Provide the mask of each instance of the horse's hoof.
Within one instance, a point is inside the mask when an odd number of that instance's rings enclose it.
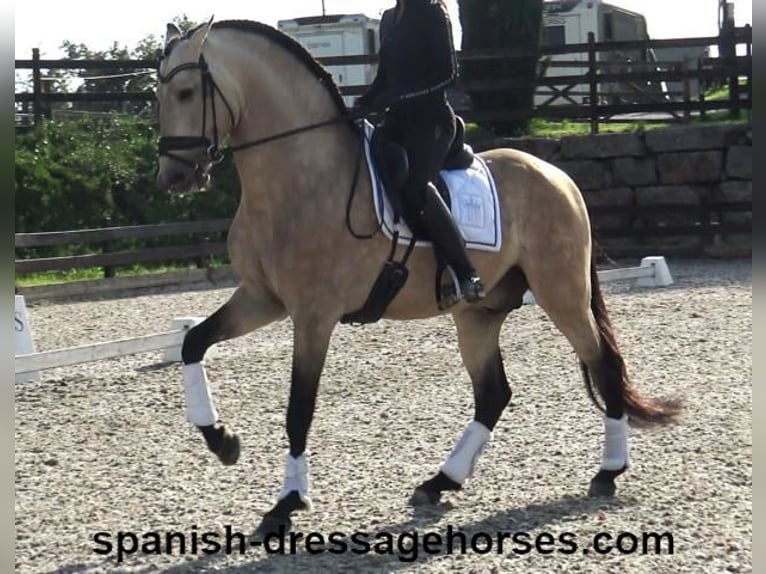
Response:
[[[265,515],[261,522],[255,531],[253,539],[263,542],[268,538],[283,539],[290,530],[292,525],[290,518],[287,516],[277,516]]]
[[[233,465],[238,461],[240,453],[240,440],[237,434],[231,433],[228,429],[224,429],[220,446],[216,454],[223,465]]]
[[[215,454],[224,465],[233,465],[238,461],[240,453],[240,440],[238,436],[230,431],[223,423],[216,423],[215,425],[203,426],[197,426],[203,435],[209,450]]]
[[[418,487],[414,491],[409,500],[409,504],[414,507],[432,506],[439,504],[441,497],[441,493],[436,491],[429,490]]]
[[[600,470],[592,480],[591,479],[588,495],[592,497],[614,497],[616,490],[615,478],[624,473],[627,468],[627,465],[617,470]]]
[[[589,497],[614,497],[616,490],[616,486],[614,480],[602,480],[594,478],[590,483],[588,494]]]

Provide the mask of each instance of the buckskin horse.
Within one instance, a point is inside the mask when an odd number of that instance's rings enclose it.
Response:
[[[228,252],[241,282],[223,306],[186,334],[182,349],[182,368],[187,420],[199,428],[209,448],[225,465],[236,463],[240,450],[240,438],[220,422],[210,393],[203,361],[206,350],[215,343],[243,335],[289,316],[293,325],[292,369],[286,425],[289,442],[283,486],[275,505],[263,518],[256,532],[262,534],[290,529],[292,512],[310,508],[307,436],[314,413],[319,381],[334,328],[345,317],[363,307],[393,244],[380,233],[362,239],[351,229],[373,229],[379,224],[374,211],[371,177],[358,169],[368,161],[360,151],[365,134],[351,117],[331,76],[300,44],[268,25],[243,20],[209,22],[183,34],[169,23],[158,75],[159,121],[160,125],[158,186],[176,193],[204,189],[210,169],[226,150],[234,154],[241,184],[241,199],[228,234]],[[575,183],[561,170],[529,154],[514,149],[495,149],[477,154],[489,168],[498,193],[502,246],[494,252],[471,250],[471,257],[488,290],[486,299],[473,303],[459,302],[448,309],[454,318],[461,356],[473,386],[476,414],[437,473],[414,489],[411,505],[436,504],[445,491],[461,490],[511,396],[499,345],[500,328],[510,311],[520,307],[527,288],[576,351],[590,397],[603,414],[605,433],[601,467],[590,483],[590,495],[614,495],[616,477],[628,468],[627,422],[652,426],[673,422],[682,410],[678,400],[644,398],[629,380],[604,303],[592,251],[591,231],[586,205]],[[409,278],[382,315],[389,320],[425,319],[443,313],[433,292],[437,263],[432,248],[414,248],[408,262]]]

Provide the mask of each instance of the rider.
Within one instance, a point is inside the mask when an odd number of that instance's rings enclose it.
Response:
[[[457,64],[452,38],[451,26],[444,0],[397,0],[396,6],[384,12],[380,27],[380,51],[377,75],[368,91],[355,101],[355,108],[363,110],[387,110],[381,127],[389,140],[401,145],[407,151],[409,172],[402,194],[409,213],[417,214],[420,224],[456,274],[462,294],[467,301],[475,301],[485,297],[483,285],[468,257],[462,235],[433,183],[444,162],[455,134],[455,115],[446,97],[446,89],[457,77]]]

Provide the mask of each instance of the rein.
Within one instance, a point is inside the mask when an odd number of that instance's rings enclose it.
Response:
[[[158,139],[158,156],[166,156],[194,169],[197,174],[204,173],[204,167],[199,162],[192,161],[172,152],[202,147],[206,148],[206,157],[213,165],[222,161],[225,151],[235,152],[254,147],[338,123],[360,119],[366,116],[364,111],[355,111],[338,116],[334,118],[306,125],[244,143],[236,146],[220,147],[219,143],[217,119],[215,108],[215,97],[217,92],[226,107],[233,125],[235,121],[233,110],[223,93],[213,78],[204,56],[200,54],[198,61],[181,64],[164,75],[158,71],[159,82],[167,85],[179,72],[199,69],[202,76],[203,113],[202,132],[200,136],[163,136]],[[358,233],[352,227],[350,217],[354,195],[360,175],[365,139],[364,133],[362,133],[360,149],[355,165],[352,183],[346,207],[346,223],[349,231],[356,239],[371,239],[380,229],[381,223],[370,233]],[[213,141],[205,135],[207,121],[207,100],[209,91],[211,101],[213,130]]]
[[[186,70],[199,69],[202,76],[202,112],[203,116],[201,136],[168,136],[160,137],[158,143],[158,151],[160,156],[167,156],[192,168],[201,173],[203,167],[197,162],[193,162],[171,152],[192,149],[202,146],[206,149],[208,159],[213,163],[219,163],[223,158],[223,154],[219,146],[215,100],[216,92],[220,96],[228,111],[231,119],[234,124],[234,114],[230,105],[212,76],[202,53],[197,62],[180,64],[165,75],[161,74],[158,69],[158,78],[160,83],[167,84],[179,73]],[[214,138],[212,142],[205,134],[205,130],[207,123],[207,105],[208,91],[210,93]]]
[[[160,137],[158,143],[159,155],[169,157],[200,172],[204,169],[198,162],[193,162],[172,152],[187,150],[203,146],[206,150],[207,158],[211,163],[216,164],[222,160],[226,151],[235,152],[254,147],[323,127],[347,121],[351,121],[361,118],[364,114],[344,114],[331,119],[310,124],[261,138],[238,145],[221,148],[219,144],[218,128],[215,107],[215,97],[217,93],[225,104],[233,124],[235,120],[233,110],[219,87],[213,78],[206,61],[201,53],[198,61],[181,64],[164,75],[158,73],[159,82],[166,84],[181,71],[199,69],[202,76],[203,113],[202,132],[200,136],[168,136]],[[212,142],[205,134],[207,123],[207,101],[209,91],[212,106],[213,138]]]

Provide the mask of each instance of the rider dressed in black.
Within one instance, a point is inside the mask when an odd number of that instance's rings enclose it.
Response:
[[[455,115],[446,97],[446,89],[457,77],[457,64],[448,14],[442,0],[397,0],[396,6],[383,13],[380,28],[381,43],[377,75],[369,90],[355,102],[355,107],[372,110],[387,109],[383,123],[378,129],[384,130],[385,138],[402,146],[407,152],[409,168],[408,178],[402,194],[408,213],[418,214],[419,223],[455,272],[463,295],[468,302],[484,297],[483,286],[467,254],[462,236],[433,183],[443,165],[455,134]]]

